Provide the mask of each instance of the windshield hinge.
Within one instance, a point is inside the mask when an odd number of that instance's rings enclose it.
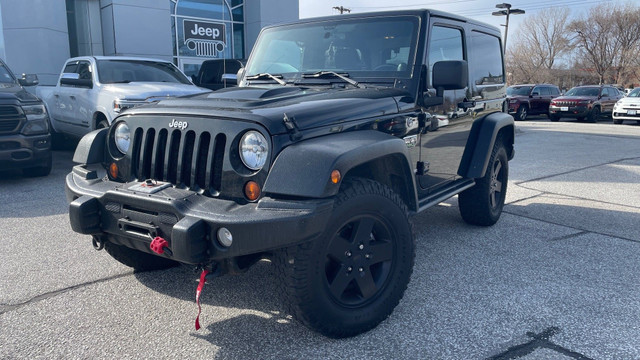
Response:
[[[286,113],[284,113],[283,122],[289,134],[290,140],[294,142],[299,140],[303,137],[299,130],[296,123],[295,122],[295,118],[293,117],[289,118]]]

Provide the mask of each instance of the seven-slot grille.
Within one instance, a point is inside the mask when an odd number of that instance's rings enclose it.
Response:
[[[576,106],[578,102],[579,101],[554,101],[554,104],[557,106]]]
[[[22,112],[17,106],[6,105],[4,106],[0,106],[0,133],[4,133],[4,134],[17,132],[22,121],[25,117]]]
[[[205,194],[215,196],[221,191],[222,170],[226,140],[226,136],[222,134],[212,134],[206,131],[202,132],[161,129],[157,131],[153,128],[147,129],[137,128],[133,137],[133,146],[131,163],[133,175],[139,180],[154,179],[160,181],[165,181],[177,186],[189,188],[196,191],[202,190]]]

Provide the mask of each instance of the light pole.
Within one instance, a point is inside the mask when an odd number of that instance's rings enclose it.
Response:
[[[511,9],[512,5],[508,3],[502,3],[496,5],[496,9],[497,8],[506,10],[501,10],[493,12],[492,15],[497,16],[506,16],[506,20],[505,29],[505,33],[503,45],[503,50],[506,55],[507,36],[508,32],[509,18],[510,14],[523,14],[526,12],[521,9]]]

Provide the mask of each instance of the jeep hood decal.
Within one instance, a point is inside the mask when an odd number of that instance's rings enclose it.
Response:
[[[298,128],[302,130],[366,118],[394,114],[398,112],[397,98],[410,96],[406,91],[390,88],[379,88],[349,89],[304,88],[293,87],[261,88],[246,87],[226,89],[207,94],[181,98],[163,100],[155,104],[136,107],[127,113],[191,115],[257,122],[263,125],[273,134],[281,134],[287,131],[282,121],[285,112],[289,118],[295,118]]]

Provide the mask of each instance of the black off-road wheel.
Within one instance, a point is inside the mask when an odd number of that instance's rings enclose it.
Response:
[[[461,215],[465,222],[473,225],[488,226],[495,224],[498,220],[502,212],[504,205],[506,196],[508,177],[508,160],[506,151],[501,137],[497,137],[489,162],[489,166],[483,178],[477,179],[475,186],[460,193],[458,197],[459,208]]]
[[[528,107],[525,105],[521,105],[518,109],[515,115],[514,119],[520,121],[525,121],[528,115]]]
[[[105,251],[116,260],[125,265],[133,268],[137,272],[157,270],[160,270],[178,266],[179,263],[168,259],[146,253],[123,246],[114,244],[108,241],[107,240],[104,244]]]
[[[600,117],[601,116],[601,112],[599,107],[597,106],[595,107],[594,107],[587,117],[588,122],[592,123],[596,123]]]
[[[282,284],[288,297],[291,314],[310,328],[332,338],[350,337],[372,329],[389,316],[402,297],[409,281],[413,268],[415,252],[414,240],[406,206],[398,195],[385,185],[366,179],[354,178],[344,182],[335,202],[333,212],[324,234],[316,240],[282,250],[276,258]]]

